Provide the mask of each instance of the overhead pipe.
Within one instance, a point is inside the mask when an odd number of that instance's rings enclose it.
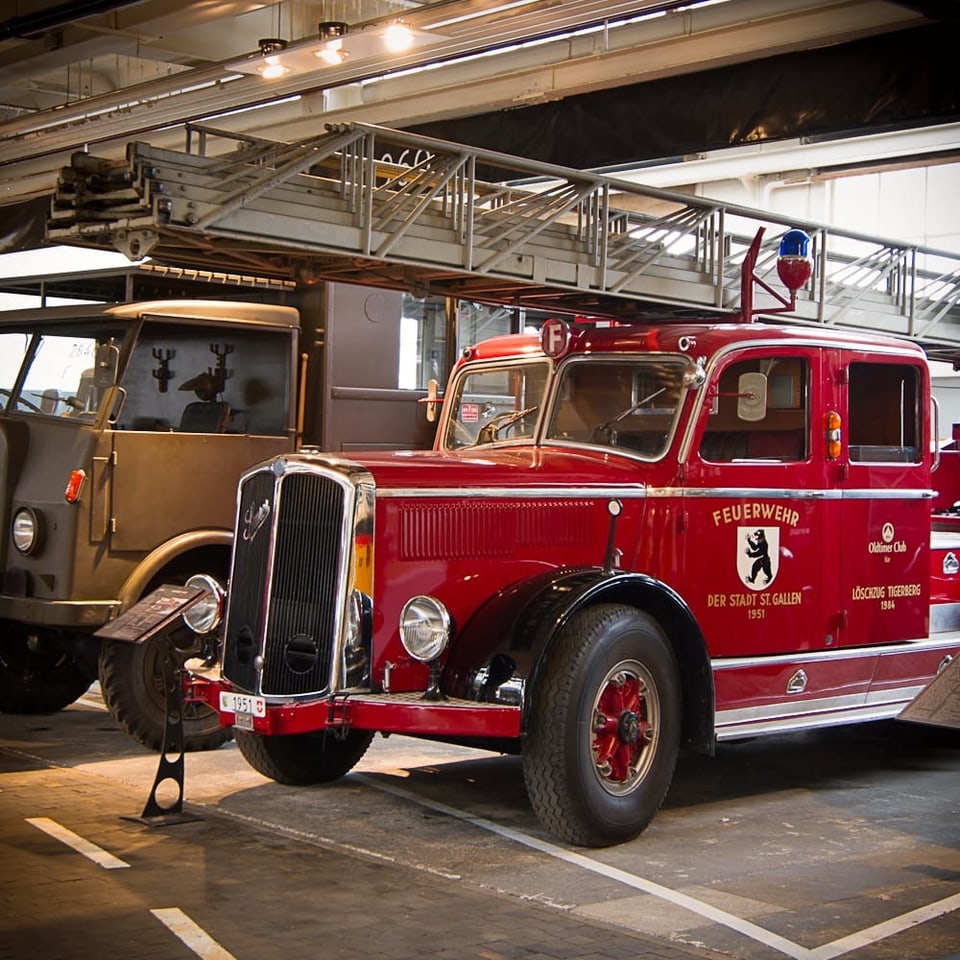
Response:
[[[132,5],[141,0],[66,0],[68,1],[35,13],[16,16],[0,23],[0,40],[13,39],[35,39],[47,32],[61,28],[81,19],[98,14],[107,13]]]

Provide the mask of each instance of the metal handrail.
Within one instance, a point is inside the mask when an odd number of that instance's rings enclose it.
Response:
[[[754,235],[761,226],[767,234],[757,259],[757,274],[774,285],[777,244],[782,230],[799,227],[811,234],[814,272],[786,317],[801,322],[886,332],[945,347],[960,347],[960,255],[752,209],[370,125],[336,125],[320,136],[292,144],[256,140],[207,127],[187,127],[187,151],[162,150],[140,142],[129,145],[127,166],[95,181],[96,163],[89,156],[62,178],[47,233],[57,241],[108,246],[172,262],[199,255],[218,264],[258,268],[270,275],[294,276],[308,264],[315,276],[396,287],[411,287],[458,296],[635,319],[672,310],[702,310],[735,316],[740,303],[739,267]],[[409,166],[390,161],[390,156],[411,155]]]

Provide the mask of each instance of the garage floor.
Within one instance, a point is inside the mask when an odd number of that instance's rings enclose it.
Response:
[[[198,820],[147,826],[135,819],[147,800],[159,760],[117,729],[94,692],[66,711],[49,717],[0,716],[0,960],[70,960],[87,957],[162,960],[275,958],[526,958],[719,958],[821,960],[960,960],[960,733],[893,722],[727,745],[712,759],[684,755],[664,808],[644,836],[606,851],[565,847],[554,842],[529,810],[518,760],[404,738],[377,738],[355,771],[339,783],[320,788],[290,788],[271,783],[248,768],[234,745],[186,757],[185,810]]]

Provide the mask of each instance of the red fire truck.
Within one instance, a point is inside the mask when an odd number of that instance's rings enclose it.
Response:
[[[313,451],[278,456],[247,471],[240,482],[220,682],[193,691],[219,709],[250,765],[282,784],[310,784],[337,779],[352,768],[378,731],[424,736],[522,755],[526,788],[537,815],[560,839],[580,845],[607,845],[634,837],[651,821],[667,793],[680,747],[710,752],[718,741],[896,716],[960,649],[960,538],[932,522],[939,453],[927,358],[919,347],[893,338],[755,321],[746,282],[743,313],[734,323],[712,320],[616,325],[547,322],[540,334],[500,337],[468,349],[450,376],[434,450],[336,457]],[[791,287],[804,283],[803,258],[790,255],[780,271]]]

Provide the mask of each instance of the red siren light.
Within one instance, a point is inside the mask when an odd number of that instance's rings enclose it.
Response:
[[[788,290],[794,293],[805,285],[810,278],[812,271],[812,263],[809,257],[810,238],[804,231],[797,229],[791,229],[785,233],[781,239],[777,264],[777,270],[780,280]]]

